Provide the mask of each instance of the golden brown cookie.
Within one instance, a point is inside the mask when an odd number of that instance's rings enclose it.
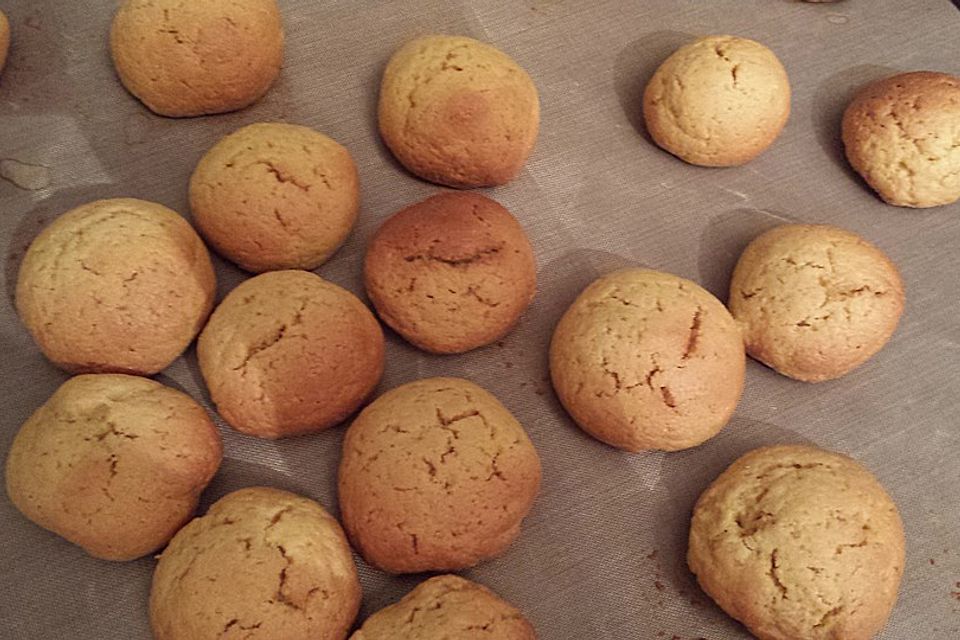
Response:
[[[504,185],[517,176],[535,144],[539,127],[539,100],[537,90],[530,77],[513,59],[492,46],[467,37],[431,35],[408,42],[392,56],[383,74],[379,102],[379,126],[382,137],[395,156],[409,171],[426,180],[458,188]]]
[[[702,38],[680,48],[665,60],[648,83],[643,97],[643,110],[647,129],[657,145],[685,161],[696,165],[716,167],[741,165],[747,163],[770,146],[780,134],[789,117],[791,91],[786,71],[774,53],[758,42],[733,36],[715,35]]]
[[[158,115],[184,117],[222,113],[241,109],[259,100],[268,90],[278,75],[282,64],[284,36],[280,12],[275,0],[208,0],[198,1],[168,0],[124,0],[114,16],[110,36],[111,51],[116,71],[127,90]]]
[[[247,270],[255,272],[293,268],[312,270],[324,263],[343,243],[355,223],[359,206],[359,185],[357,171],[349,151],[330,138],[307,127],[278,123],[260,123],[247,126],[223,138],[201,159],[190,180],[190,203],[195,223],[203,236],[222,255]]]
[[[2,72],[7,58],[10,42],[10,31],[9,22],[5,14],[0,9],[0,72]]]
[[[184,351],[198,333],[212,308],[215,292],[215,276],[207,249],[189,223],[173,211],[156,203],[126,198],[94,201],[67,212],[50,224],[31,244],[20,267],[16,291],[16,306],[21,318],[44,354],[56,365],[71,372],[113,372],[151,375],[165,368]]]
[[[536,288],[536,265],[534,253],[523,228],[507,210],[494,201],[479,194],[446,192],[408,207],[390,217],[379,229],[368,247],[364,268],[366,289],[381,318],[416,347],[435,353],[460,353],[495,342],[511,330],[533,298]]]
[[[758,449],[746,454],[725,470],[701,496],[694,510],[689,540],[688,563],[703,589],[730,615],[744,624],[761,640],[868,640],[881,630],[895,603],[905,560],[905,543],[902,523],[895,504],[868,470],[846,456],[806,446],[777,446]]]
[[[741,255],[732,277],[729,302],[731,312],[743,331],[747,354],[783,374],[802,381],[817,382],[836,378],[846,374],[876,354],[887,342],[896,328],[904,305],[904,289],[898,270],[883,252],[856,234],[830,225],[783,225],[766,232],[754,239]]]
[[[507,640],[536,640],[536,635],[532,626],[517,609],[483,586],[454,575],[442,575],[425,580],[398,602],[375,613],[351,636],[351,640]]]
[[[348,291],[307,271],[279,271],[262,274],[242,283],[227,295],[211,316],[198,341],[198,358],[202,374],[220,414],[236,430],[263,438],[278,438],[323,430],[344,420],[369,396],[382,376],[384,365],[384,339],[380,325],[364,304]]]
[[[343,640],[359,610],[361,590],[351,551],[339,524],[317,502],[288,492],[264,487],[252,487],[230,493],[212,505],[205,516],[194,519],[176,535],[160,557],[154,575],[150,598],[150,621],[156,640]]]
[[[92,556],[110,560],[132,560],[162,547],[193,514],[200,494],[219,467],[223,451],[219,435],[203,408],[185,394],[145,378],[116,374],[81,375],[68,380],[24,423],[13,442],[6,463],[6,488],[11,501],[28,519],[79,546]]]
[[[842,135],[847,157],[852,166],[887,204],[908,207],[932,207],[956,202],[960,195],[960,78],[942,73],[922,71],[900,74],[874,82],[862,88],[847,108],[843,118]]]
[[[718,433],[731,417],[741,395],[745,370],[745,359],[742,338],[734,320],[719,301],[695,283],[673,275],[639,268],[629,268],[603,276],[585,289],[564,314],[554,332],[550,350],[550,372],[558,398],[579,426],[597,439],[627,451],[684,449],[698,445]]]
[[[495,397],[474,383],[454,378],[431,378],[402,385],[382,395],[359,414],[346,433],[339,475],[340,506],[345,527],[366,561],[390,573],[458,570],[501,554],[515,539],[537,493],[541,470],[538,455],[521,425]]]

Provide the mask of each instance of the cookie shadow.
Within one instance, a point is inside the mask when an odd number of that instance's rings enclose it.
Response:
[[[665,458],[661,468],[660,481],[666,495],[658,512],[657,545],[648,558],[654,562],[654,573],[659,583],[657,588],[683,603],[678,606],[691,608],[690,613],[700,619],[705,628],[716,630],[728,628],[731,636],[742,631],[742,627],[722,611],[700,588],[686,561],[690,521],[695,503],[701,494],[717,476],[742,455],[759,447],[781,444],[816,444],[797,432],[767,423],[735,416],[718,436],[699,447],[669,454]]]
[[[782,214],[760,209],[742,208],[725,212],[712,217],[701,234],[698,259],[698,269],[701,285],[726,304],[729,291],[729,285],[733,271],[740,256],[745,248],[754,238],[773,227],[798,222]]]
[[[873,81],[895,74],[897,70],[889,67],[869,64],[847,68],[832,75],[818,85],[814,95],[811,119],[819,144],[830,160],[851,178],[867,186],[849,164],[846,158],[841,135],[843,113],[859,89]]]
[[[629,44],[618,53],[614,65],[614,84],[620,105],[626,117],[635,130],[649,143],[654,144],[645,126],[643,114],[643,96],[646,85],[662,62],[679,47],[694,39],[691,34],[673,31],[656,31],[645,35]]]

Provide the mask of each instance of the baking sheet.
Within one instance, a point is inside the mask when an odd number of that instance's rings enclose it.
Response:
[[[872,469],[899,503],[907,529],[908,560],[899,603],[882,638],[960,638],[960,325],[960,204],[919,212],[885,206],[847,169],[838,140],[839,115],[854,88],[896,70],[933,69],[960,74],[960,12],[947,0],[848,0],[835,4],[809,4],[786,0],[700,0],[343,1],[281,0],[287,35],[286,62],[279,82],[262,102],[237,114],[172,121],[149,114],[115,79],[105,44],[114,3],[2,0],[14,31],[12,53],[0,82],[0,159],[0,172],[37,189],[27,190],[0,179],[0,216],[5,286],[0,307],[0,451],[4,458],[19,424],[67,378],[43,359],[14,315],[12,300],[17,266],[26,246],[44,224],[71,207],[96,198],[129,196],[158,201],[187,215],[187,180],[197,160],[219,137],[249,122],[279,120],[313,126],[348,146],[358,163],[364,198],[359,222],[345,247],[317,273],[362,295],[360,269],[364,244],[385,216],[438,190],[402,171],[375,134],[376,85],[389,54],[408,38],[431,32],[461,33],[489,41],[514,56],[534,77],[543,100],[540,143],[518,181],[487,193],[512,210],[532,236],[539,262],[540,293],[518,328],[501,343],[460,357],[428,356],[388,333],[387,369],[380,391],[423,376],[467,376],[494,392],[526,426],[544,461],[544,488],[520,538],[506,555],[466,572],[523,609],[544,640],[595,638],[749,638],[698,589],[684,562],[689,515],[696,497],[723,468],[748,449],[773,443],[806,442],[852,454]],[[721,435],[695,450],[671,454],[624,454],[582,435],[563,412],[547,382],[546,349],[553,326],[580,289],[597,276],[622,265],[641,264],[694,279],[722,298],[737,253],[755,234],[784,221],[829,222],[852,229],[880,245],[902,268],[908,291],[907,309],[894,339],[878,357],[844,379],[814,386],[793,382],[750,361],[745,394],[734,418]],[[730,33],[756,38],[774,49],[788,69],[794,92],[792,117],[775,147],[744,168],[707,170],[686,165],[652,146],[641,127],[640,96],[645,81],[668,52],[697,34]],[[19,640],[62,637],[84,639],[149,638],[146,606],[153,559],[118,565],[99,561],[21,518],[3,494],[0,507],[0,636]],[[235,488],[264,483],[303,493],[336,510],[335,474],[343,430],[273,443],[236,435],[220,422],[227,457],[200,508]],[[422,577],[389,578],[359,562],[365,597],[360,620],[405,593]],[[157,378],[208,403],[192,349]],[[244,277],[237,269],[216,258],[220,298]]]

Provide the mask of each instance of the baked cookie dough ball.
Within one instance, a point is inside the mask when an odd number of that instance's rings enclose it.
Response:
[[[867,85],[855,97],[844,113],[842,125],[842,136],[847,157],[852,166],[886,203],[898,206],[922,208],[950,204],[960,199],[960,78],[942,73],[921,71],[896,75]]]
[[[261,123],[247,126],[223,138],[201,159],[190,180],[190,203],[195,223],[203,236],[220,254],[247,270],[255,272],[296,268],[312,270],[324,263],[343,243],[355,223],[359,206],[359,182],[356,168],[349,151],[328,137],[307,127],[278,123]]]
[[[0,9],[0,72],[2,72],[7,58],[10,42],[10,31],[9,22],[5,14]]]
[[[382,319],[392,328],[417,347],[435,353],[460,353],[495,342],[511,330],[533,298],[536,288],[536,263],[532,248],[522,227],[507,210],[489,198],[473,193],[442,193],[396,213],[383,224],[371,241],[366,256],[364,273],[367,292]]]
[[[868,470],[846,456],[806,446],[777,446],[755,450],[740,458],[717,478],[695,505],[689,539],[688,563],[703,589],[729,614],[762,640],[870,640],[881,630],[895,603],[905,560],[905,544],[902,523],[895,504]]]
[[[398,602],[375,613],[351,636],[351,640],[447,640],[453,638],[460,640],[535,640],[536,635],[532,626],[517,609],[483,586],[454,575],[441,575],[429,579],[419,585]]]
[[[677,50],[658,68],[646,87],[643,99],[643,110],[647,129],[657,145],[688,163],[713,167],[735,166],[747,163],[769,147],[780,134],[789,117],[791,92],[786,72],[774,52],[756,41],[732,36],[716,35],[702,38]]]
[[[608,444],[632,452],[644,450],[679,450],[699,445],[719,432],[731,417],[742,393],[745,370],[743,341],[734,319],[719,301],[695,283],[670,274],[632,267],[601,277],[585,289],[564,314],[554,332],[550,349],[550,372],[557,395],[576,423],[590,435]]]
[[[277,438],[319,431],[337,424],[354,412],[373,390],[382,376],[384,365],[384,338],[379,324],[367,307],[350,292],[306,271],[280,271],[261,274],[242,283],[227,295],[211,316],[198,341],[198,358],[202,375],[220,414],[235,430],[264,438]]]
[[[116,70],[125,88],[158,115],[184,117],[222,113],[241,109],[259,100],[268,90],[278,75],[282,61],[284,37],[280,12],[275,0],[209,0],[185,2],[181,0],[124,0],[114,16],[110,37],[111,52]]]
[[[362,411],[347,431],[339,474],[340,506],[345,527],[366,561],[390,573],[459,570],[503,553],[516,537],[538,491],[541,471],[538,455],[521,425],[495,397],[474,383],[454,378],[432,378],[409,383],[387,392]]]
[[[176,535],[160,557],[153,578],[149,604],[151,624],[156,640],[343,640],[359,610],[361,590],[351,551],[339,524],[318,503],[290,492],[255,486],[230,493],[212,505],[205,516],[194,519]]]
[[[742,254],[734,271],[730,287],[729,307],[743,332],[747,354],[786,376],[808,382],[817,382],[836,378],[846,374],[876,354],[887,342],[896,328],[904,305],[904,287],[897,269],[885,254],[864,239],[848,231],[828,225],[783,225],[766,232],[754,239]]]
[[[492,46],[467,37],[431,35],[408,42],[392,56],[383,74],[379,102],[379,128],[384,141],[399,161],[411,172],[428,181],[459,188],[483,187],[506,184],[517,176],[534,146],[539,128],[539,94],[529,75],[511,58]]]
[[[46,357],[59,367],[71,372],[112,372],[151,375],[163,370],[187,348],[203,325],[213,305],[216,282],[208,250],[188,222],[174,211],[155,203],[127,198],[95,201],[66,212],[46,228],[31,244],[20,267],[15,296],[18,314]]]
[[[218,433],[203,408],[185,394],[145,378],[116,374],[81,375],[68,380],[24,423],[11,445],[5,468],[7,492],[12,503],[30,520],[79,546],[92,556],[109,560],[132,560],[160,549],[193,514],[201,491],[206,487],[221,463],[222,447]]]

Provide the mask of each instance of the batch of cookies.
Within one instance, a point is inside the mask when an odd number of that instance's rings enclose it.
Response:
[[[401,164],[418,177],[451,188],[387,217],[367,247],[363,281],[377,317],[354,294],[311,273],[335,254],[357,221],[360,187],[352,156],[343,146],[311,128],[281,123],[252,124],[224,137],[198,164],[187,187],[193,222],[159,204],[124,197],[83,204],[59,217],[34,240],[21,263],[16,291],[17,313],[47,359],[74,374],[22,426],[6,459],[6,492],[23,515],[101,559],[132,560],[160,550],[150,597],[151,624],[157,640],[345,638],[354,626],[362,595],[350,545],[372,566],[393,574],[460,571],[503,553],[517,536],[539,490],[539,456],[521,425],[492,394],[466,379],[426,378],[394,388],[368,403],[386,367],[382,321],[421,351],[460,354],[505,338],[537,290],[535,252],[519,221],[496,201],[467,189],[502,185],[517,177],[536,140],[539,124],[538,92],[530,76],[505,53],[468,37],[426,36],[403,45],[389,61],[379,89],[380,135]],[[798,381],[817,382],[843,376],[879,352],[895,331],[905,299],[900,273],[880,249],[849,231],[825,225],[782,225],[754,238],[735,267],[727,306],[694,282],[666,273],[633,267],[602,276],[585,289],[558,321],[549,350],[550,377],[559,400],[579,427],[605,443],[631,452],[693,448],[717,434],[733,415],[744,387],[746,354]],[[733,464],[703,493],[693,513],[687,563],[708,595],[761,639],[870,639],[882,628],[894,604],[904,564],[904,531],[894,502],[866,469],[846,456],[806,446],[757,448]],[[127,90],[160,116],[187,117],[242,109],[265,95],[283,60],[283,24],[275,0],[125,0],[115,15],[110,40],[115,69]],[[774,143],[790,113],[787,72],[772,51],[751,39],[711,35],[682,47],[665,60],[648,84],[641,108],[656,145],[694,165],[733,166],[747,163]],[[850,163],[886,202],[911,208],[947,204],[960,199],[960,79],[917,71],[865,86],[845,111],[842,136]],[[236,490],[194,518],[200,495],[218,470],[223,453],[220,435],[206,411],[191,397],[148,378],[170,365],[195,339],[202,378],[223,421],[242,433],[268,439],[315,433],[348,421],[339,473],[340,524],[312,499],[264,486]],[[450,574],[425,580],[401,601],[370,616],[351,636],[356,640],[469,638],[532,639],[536,633],[517,609],[478,584]],[[214,307],[215,275],[206,245],[252,274]],[[0,62],[10,38],[0,13]]]

